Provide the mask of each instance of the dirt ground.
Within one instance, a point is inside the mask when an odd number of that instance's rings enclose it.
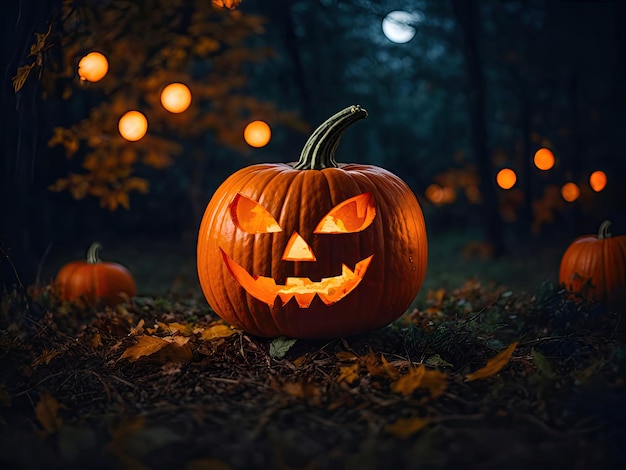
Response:
[[[3,295],[0,314],[0,468],[182,468],[186,469],[459,468],[622,468],[626,460],[626,350],[618,316],[599,305],[569,298],[548,282],[532,294],[520,294],[470,279],[458,289],[431,291],[421,304],[388,327],[370,333],[325,341],[257,338],[224,325],[200,297],[192,295],[141,296],[111,309],[61,303],[51,286],[44,285]]]

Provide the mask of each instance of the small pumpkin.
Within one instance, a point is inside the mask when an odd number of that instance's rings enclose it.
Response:
[[[82,300],[90,304],[106,305],[113,306],[123,302],[136,295],[137,291],[135,280],[127,268],[118,263],[101,261],[97,255],[102,246],[98,243],[93,243],[88,250],[86,260],[79,260],[70,262],[61,267],[55,279],[62,299],[69,301]]]
[[[613,237],[610,230],[611,222],[607,220],[601,224],[597,235],[584,235],[573,241],[566,250],[561,261],[559,275],[559,283],[563,285],[567,291],[604,303],[613,309],[626,307],[626,236],[619,236]]]
[[[413,192],[400,178],[379,167],[361,164],[337,164],[334,153],[346,128],[368,114],[359,106],[351,106],[339,112],[320,125],[306,142],[298,162],[251,165],[234,173],[216,190],[207,207],[200,226],[197,249],[197,271],[203,292],[213,310],[230,324],[255,335],[266,337],[329,338],[360,333],[383,327],[399,317],[414,299],[424,279],[427,261],[427,239],[423,213]]]

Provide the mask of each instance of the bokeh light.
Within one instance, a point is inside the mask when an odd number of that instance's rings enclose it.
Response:
[[[161,103],[165,109],[173,113],[182,113],[190,106],[192,98],[190,89],[184,83],[171,83],[162,90],[161,97]]]
[[[503,189],[508,189],[512,188],[515,184],[517,180],[517,176],[514,170],[507,168],[503,168],[497,173],[496,177],[496,181],[499,187]]]
[[[589,183],[592,189],[596,192],[600,192],[606,187],[607,183],[607,178],[606,173],[600,170],[596,170],[591,174],[589,179]]]
[[[428,200],[434,204],[442,204],[444,195],[443,190],[440,185],[433,183],[427,187],[425,191],[425,195]]]
[[[545,148],[541,148],[534,154],[534,163],[537,168],[544,171],[551,169],[555,163],[555,159],[553,153],[549,149]]]
[[[245,128],[244,131],[244,138],[246,142],[250,146],[258,148],[267,145],[271,138],[271,130],[269,125],[265,122],[260,120],[250,122]]]
[[[81,80],[86,80],[92,82],[96,82],[102,79],[107,74],[109,67],[108,60],[102,53],[93,51],[81,58],[78,64],[78,74]]]
[[[144,137],[148,128],[148,123],[146,118],[140,111],[132,110],[124,114],[120,119],[118,125],[119,131],[123,138],[129,141],[137,141]]]
[[[573,202],[579,198],[580,194],[580,189],[576,183],[572,182],[567,182],[562,186],[561,191],[561,195],[565,201],[569,202]]]

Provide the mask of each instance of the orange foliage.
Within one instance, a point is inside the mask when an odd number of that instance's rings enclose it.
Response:
[[[64,32],[60,45],[50,33],[38,34],[26,61],[33,61],[19,67],[12,83],[17,93],[29,77],[39,76],[44,97],[54,94],[69,100],[77,91],[103,97],[83,119],[67,127],[57,127],[47,144],[62,147],[68,158],[80,158],[84,172],[67,174],[49,187],[54,191],[69,191],[73,198],[97,197],[102,207],[111,210],[130,207],[129,192],[148,192],[149,182],[134,175],[136,167],[143,165],[159,169],[166,168],[183,149],[177,141],[201,142],[207,134],[213,134],[217,143],[244,153],[251,151],[242,138],[242,130],[252,117],[302,128],[302,123],[290,113],[278,112],[273,105],[245,95],[247,76],[243,67],[249,63],[263,61],[272,53],[269,49],[250,48],[248,38],[264,31],[264,20],[258,16],[230,10],[241,2],[236,0],[213,2],[174,0],[156,0],[149,14],[129,2],[79,2],[63,1],[55,28]],[[161,105],[161,92],[167,84],[184,82],[193,93],[194,100],[185,112],[173,115]],[[139,142],[127,142],[118,134],[118,120],[130,109],[140,110],[150,123],[150,130]],[[95,83],[79,79],[78,64],[81,57],[93,50],[101,51],[108,58],[109,70],[103,79]],[[49,54],[50,58],[60,56],[58,62],[42,60],[47,49],[61,47],[60,54]],[[200,77],[193,71],[198,63],[211,64],[211,68]]]

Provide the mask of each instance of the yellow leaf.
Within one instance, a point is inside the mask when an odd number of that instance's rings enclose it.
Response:
[[[161,324],[167,331],[168,329],[170,334],[178,332],[184,336],[191,336],[193,333],[193,327],[190,325],[185,323],[185,324],[177,322],[174,322],[166,324]]]
[[[43,391],[40,395],[40,401],[35,406],[35,414],[39,422],[47,433],[53,433],[59,430],[62,424],[62,420],[57,411],[63,406],[47,391]]]
[[[33,62],[32,64],[26,65],[18,68],[16,75],[12,77],[13,87],[16,94],[21,88],[22,88],[26,81],[32,69],[35,65]]]
[[[430,393],[432,398],[436,398],[444,393],[447,388],[448,378],[448,374],[441,372],[437,370],[426,370],[422,379],[421,387],[428,389]]]
[[[402,376],[395,382],[391,386],[392,391],[405,395],[411,395],[416,389],[420,387],[426,370],[423,364],[418,367],[409,369],[408,373]]]
[[[236,333],[237,331],[226,325],[218,324],[206,329],[202,332],[201,339],[206,340],[211,340],[221,338],[228,337]]]
[[[402,439],[406,439],[425,427],[430,422],[427,418],[417,417],[412,417],[410,418],[402,418],[387,426],[387,430],[394,436]]]
[[[485,378],[493,375],[497,373],[507,364],[518,344],[518,342],[514,342],[505,349],[492,358],[488,360],[486,365],[482,368],[472,373],[468,374],[465,378],[466,381],[471,381]]]
[[[337,379],[337,383],[345,382],[349,384],[353,383],[355,381],[359,378],[359,363],[349,365],[345,366],[339,366],[340,373]]]
[[[398,377],[399,373],[397,369],[390,363],[387,361],[385,357],[381,354],[381,361],[383,369],[386,373],[391,379],[395,379]]]
[[[345,351],[340,351],[335,354],[336,357],[338,361],[345,362],[352,362],[358,359],[357,355],[351,352]]]
[[[40,355],[32,362],[32,367],[36,368],[38,366],[44,363],[49,364],[51,360],[59,354],[58,350],[51,349],[53,350],[44,349]]]
[[[141,336],[137,336],[137,343],[127,348],[120,358],[121,359],[127,359],[133,362],[137,361],[140,357],[152,355],[171,343],[159,337],[144,335]]]

